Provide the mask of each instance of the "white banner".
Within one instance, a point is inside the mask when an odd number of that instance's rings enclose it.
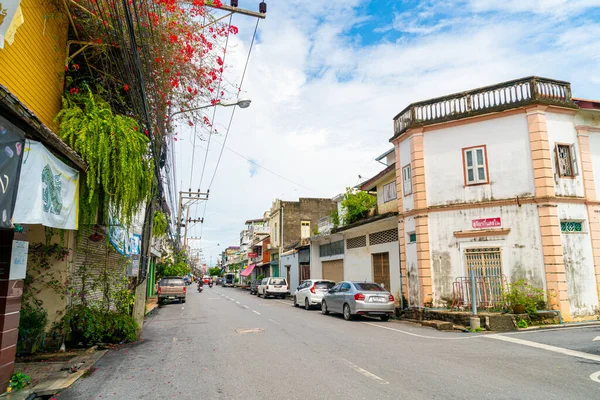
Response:
[[[20,5],[20,0],[0,0],[0,49],[4,48],[4,44],[5,40],[9,44],[13,43],[15,33],[18,27],[24,22],[23,15]]]
[[[68,166],[57,158],[40,143],[35,141],[26,140],[21,168],[17,198],[13,217],[14,223],[23,224],[41,224],[49,227],[74,230],[78,228],[79,172]]]

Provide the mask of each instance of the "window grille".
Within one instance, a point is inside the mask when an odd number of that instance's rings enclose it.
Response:
[[[358,237],[350,238],[346,240],[346,248],[349,249],[364,247],[366,246],[366,236],[360,236]]]
[[[398,229],[389,229],[391,230],[382,231],[371,234],[369,234],[369,245],[374,245],[393,242],[398,240]]]
[[[561,231],[564,232],[583,232],[583,222],[579,221],[561,221]]]
[[[499,247],[493,247],[491,248],[474,248],[465,250],[465,258],[467,270],[467,276],[469,276],[472,269],[476,276],[499,276],[503,275],[502,266],[501,251]]]

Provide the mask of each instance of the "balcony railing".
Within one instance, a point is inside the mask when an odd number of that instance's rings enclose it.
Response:
[[[411,104],[399,113],[394,119],[394,137],[399,136],[410,128],[428,125],[511,109],[531,104],[540,104],[555,105],[570,108],[577,108],[576,104],[572,101],[570,83],[561,81],[537,77],[528,77],[451,95],[428,100]]]

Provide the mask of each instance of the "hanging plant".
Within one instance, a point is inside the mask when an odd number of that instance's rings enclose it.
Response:
[[[128,116],[114,114],[108,102],[97,94],[93,94],[89,87],[83,85],[78,92],[66,94],[63,100],[63,107],[55,119],[60,123],[59,135],[65,142],[81,155],[89,167],[80,190],[80,217],[83,224],[95,223],[98,211],[106,212],[110,203],[111,211],[128,227],[134,215],[138,212],[140,207],[149,198],[154,177],[153,161],[149,154],[149,139],[141,132],[137,122]]]
[[[154,215],[153,230],[153,236],[156,237],[161,237],[165,235],[167,231],[167,221],[166,217],[164,213],[160,211],[156,211]]]

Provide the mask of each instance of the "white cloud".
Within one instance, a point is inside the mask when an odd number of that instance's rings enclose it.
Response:
[[[376,40],[378,32],[362,32],[361,37],[371,36],[368,47],[346,34],[353,26],[368,26],[369,16],[360,15],[356,10],[361,1],[294,1],[271,1],[266,20],[260,23],[259,39],[254,48],[243,90],[253,100],[250,109],[237,110],[227,142],[228,148],[257,163],[253,164],[231,151],[225,150],[210,194],[203,231],[204,245],[221,244],[206,250],[205,256],[215,255],[227,246],[237,244],[244,220],[261,217],[276,197],[292,200],[301,197],[330,197],[357,183],[358,175],[371,176],[382,168],[373,159],[391,147],[392,118],[411,102],[533,74],[572,81],[574,96],[594,98],[600,88],[598,65],[600,42],[600,23],[584,12],[598,2],[552,0],[535,2],[467,0],[439,2],[401,11],[403,24],[402,29],[390,30],[397,22],[391,12],[386,23],[380,23],[379,32],[386,31],[386,39]],[[227,75],[231,81],[239,82],[255,21],[236,17],[240,30],[240,36],[232,40],[226,64],[233,66]],[[191,143],[188,131],[176,145],[178,153],[178,181],[188,185],[191,153]],[[210,147],[202,189],[206,189],[214,170],[222,146],[213,140]],[[218,109],[216,121],[220,134],[214,138],[222,144],[231,109]],[[198,146],[192,187],[198,186],[205,151]],[[202,216],[203,206],[199,206],[193,218]],[[192,236],[199,236],[201,229],[195,228]],[[284,178],[279,177],[255,164],[263,166]],[[390,41],[388,35],[396,33],[396,40]],[[205,148],[208,143],[198,141]]]

